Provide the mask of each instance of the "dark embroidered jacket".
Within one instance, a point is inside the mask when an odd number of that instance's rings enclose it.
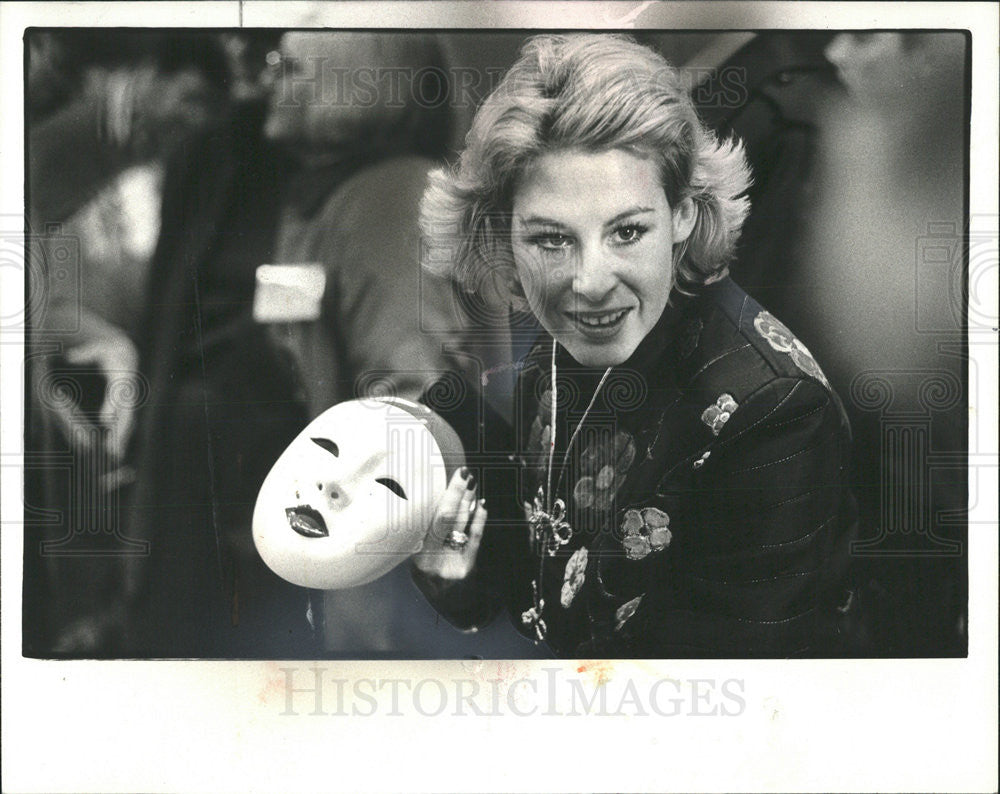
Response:
[[[566,457],[566,444],[578,426],[603,372],[583,368],[558,348],[556,443],[551,476],[555,496],[563,500],[572,537],[553,555],[532,547],[525,526],[492,526],[481,552],[477,583],[450,588],[423,582],[423,589],[459,626],[473,624],[487,613],[470,605],[501,589],[515,623],[532,604],[531,580],[541,572],[540,593],[548,643],[557,655],[573,657],[774,657],[839,654],[849,544],[855,525],[853,500],[847,487],[850,431],[841,403],[807,349],[787,329],[728,278],[690,298],[676,295],[660,320],[629,360],[611,371]],[[529,511],[548,475],[552,388],[550,372],[551,338],[544,334],[523,363],[517,397],[517,448],[522,463],[518,501]]]

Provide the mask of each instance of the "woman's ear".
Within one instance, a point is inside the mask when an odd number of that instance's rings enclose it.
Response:
[[[694,201],[691,197],[687,197],[672,207],[672,218],[673,244],[684,242],[690,235],[697,219],[697,208]]]

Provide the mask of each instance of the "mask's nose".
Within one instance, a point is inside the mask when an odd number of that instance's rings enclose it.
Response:
[[[338,480],[318,478],[303,478],[295,478],[292,487],[290,497],[297,503],[306,503],[338,510],[345,508],[351,503],[350,491],[346,484]]]
[[[351,498],[345,484],[337,480],[323,480],[317,479],[312,486],[312,492],[315,496],[312,498],[317,498],[333,510],[341,510],[347,507],[351,503]]]

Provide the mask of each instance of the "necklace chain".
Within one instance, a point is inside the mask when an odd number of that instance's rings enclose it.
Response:
[[[598,383],[589,403],[568,442],[560,469],[555,492],[552,488],[553,463],[556,445],[557,407],[557,372],[556,359],[557,343],[553,338],[551,361],[550,442],[548,457],[545,492],[540,485],[529,520],[536,549],[544,549],[549,556],[554,556],[559,548],[569,542],[573,532],[565,518],[566,506],[561,498],[553,498],[561,485],[572,448],[613,367],[608,367]],[[541,598],[545,554],[540,554],[538,575],[532,582],[533,606],[522,613],[522,621],[535,629],[536,642],[546,639],[547,627],[542,617],[545,601]]]

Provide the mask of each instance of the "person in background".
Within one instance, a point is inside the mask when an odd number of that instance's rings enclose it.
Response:
[[[324,283],[316,322],[274,322],[269,325],[271,336],[293,354],[302,395],[312,418],[337,402],[358,396],[359,378],[382,375],[395,394],[415,400],[427,384],[456,363],[442,352],[439,340],[423,332],[422,327],[439,327],[448,307],[448,283],[421,275],[416,210],[431,166],[443,158],[451,127],[447,83],[440,49],[433,38],[402,35],[296,32],[283,35],[278,53],[272,53],[275,81],[263,130],[264,137],[290,159],[289,186],[280,205],[273,264],[321,264]],[[435,84],[433,88],[415,83],[417,71]],[[435,101],[420,101],[421,90]]]
[[[278,207],[290,163],[260,135],[266,112],[266,85],[246,91],[247,84],[266,77],[263,60],[255,67],[243,56],[274,46],[275,35],[248,33],[243,48],[224,46],[231,64],[240,67],[231,87],[239,89],[225,117],[177,149],[165,168],[159,238],[150,268],[141,332],[138,337],[139,367],[150,395],[138,413],[130,450],[137,476],[122,518],[128,537],[149,545],[149,555],[126,558],[124,579],[125,631],[119,654],[135,656],[186,656],[313,655],[314,631],[307,618],[308,595],[274,578],[252,554],[249,524],[254,497],[268,467],[301,426],[306,412],[293,398],[292,369],[286,357],[277,353],[252,315],[255,270],[273,259]]]
[[[29,304],[37,309],[29,319],[28,373],[31,380],[28,426],[29,451],[36,454],[70,456],[73,475],[68,483],[57,466],[30,472],[26,485],[32,505],[61,509],[61,539],[29,519],[25,582],[31,614],[24,637],[34,652],[104,654],[121,624],[121,603],[114,584],[120,580],[116,544],[120,541],[115,512],[132,470],[124,454],[133,424],[135,402],[142,394],[135,340],[140,328],[147,269],[157,237],[162,166],[174,147],[219,116],[225,101],[227,71],[221,50],[210,36],[111,33],[98,38],[85,32],[37,32],[28,37],[28,213],[34,278],[29,279]]]
[[[860,514],[860,544],[852,558],[857,582],[858,655],[961,655],[967,646],[964,512],[967,494],[965,460],[968,418],[962,397],[967,382],[962,334],[959,243],[964,225],[964,36],[959,33],[823,33],[760,33],[719,65],[713,78],[695,89],[703,119],[720,132],[737,134],[745,142],[755,178],[749,192],[752,207],[731,270],[740,283],[794,327],[822,361],[832,384],[842,395],[855,437],[852,467]],[[891,453],[891,438],[903,422],[916,436],[929,432],[926,453]],[[877,378],[890,386],[892,402],[874,409],[865,395]],[[946,398],[928,405],[922,383],[943,386]],[[947,262],[930,262],[933,251],[949,251]]]
[[[140,365],[151,390],[136,433],[137,478],[128,527],[131,534],[151,542],[150,558],[134,560],[129,571],[129,654],[238,657],[416,656],[477,654],[464,636],[438,621],[406,576],[380,580],[358,592],[314,593],[286,584],[265,567],[253,547],[250,519],[257,492],[272,463],[308,420],[336,402],[375,392],[415,399],[443,373],[460,370],[460,362],[443,350],[441,330],[454,322],[450,283],[420,273],[417,209],[430,167],[444,155],[449,133],[447,90],[440,51],[431,36],[315,33],[286,33],[277,49],[266,52],[261,90],[244,90],[229,119],[186,147],[167,169],[160,240],[154,259]],[[296,292],[294,301],[275,300],[266,272]],[[239,58],[254,50],[229,43],[228,51]],[[447,651],[447,640],[466,643],[464,650]]]
[[[793,307],[788,316],[821,327],[834,327],[836,316],[856,319],[836,325],[838,334],[817,335],[815,347],[850,397],[847,406],[857,437],[855,467],[862,518],[861,540],[854,552],[870,611],[873,653],[896,656],[965,656],[968,644],[969,374],[966,317],[973,332],[983,327],[976,296],[976,229],[966,219],[967,36],[957,31],[897,33],[839,33],[828,42],[824,52],[844,90],[820,109],[814,184],[805,209],[812,219],[801,237],[801,278],[814,286],[812,305]],[[969,232],[969,273],[963,267],[964,233]]]

